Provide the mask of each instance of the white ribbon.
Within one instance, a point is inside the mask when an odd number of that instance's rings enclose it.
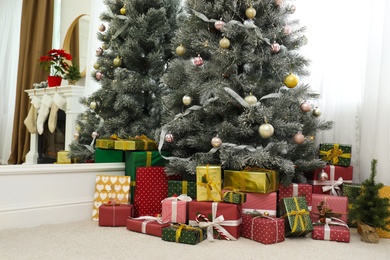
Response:
[[[298,184],[296,183],[292,183],[293,187],[293,192],[292,196],[295,197],[299,196],[298,195]]]
[[[172,201],[171,208],[172,209],[171,214],[171,222],[173,223],[177,223],[177,202],[178,200],[188,202],[192,201],[192,199],[191,197],[186,195],[187,194],[181,194],[180,196],[176,197],[169,197],[161,201],[162,204],[165,201]]]
[[[335,178],[335,167],[334,165],[330,165],[330,185],[323,186],[322,188],[323,192],[326,192],[330,190],[331,195],[335,196],[339,196],[338,192],[335,190],[340,190],[340,187],[339,187],[343,182],[343,181],[342,177],[338,177],[340,178],[336,181],[334,180]]]
[[[334,225],[343,226],[347,228],[349,228],[347,224],[343,221],[341,219],[335,218],[331,217],[333,218],[327,218],[325,219],[324,232],[324,240],[330,241],[330,225]]]

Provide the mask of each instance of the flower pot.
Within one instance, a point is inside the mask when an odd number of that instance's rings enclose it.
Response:
[[[49,87],[53,87],[60,86],[62,81],[62,77],[60,76],[48,76],[48,85]]]

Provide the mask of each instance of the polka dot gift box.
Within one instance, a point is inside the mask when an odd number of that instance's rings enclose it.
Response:
[[[315,223],[313,226],[312,238],[316,240],[322,240],[342,242],[349,243],[350,241],[350,231],[347,224],[344,222],[338,219],[331,218],[327,218],[325,223]]]
[[[390,199],[390,186],[385,186],[379,190],[379,196],[382,198],[386,197]],[[384,230],[378,228],[377,231],[378,234],[380,238],[390,238],[390,232],[388,232]],[[386,226],[389,228],[390,228],[390,225]]]
[[[273,244],[285,241],[285,228],[284,223],[285,223],[284,219],[277,218],[273,217],[262,216],[258,216],[250,214],[242,214],[242,237],[248,238],[255,241],[259,242],[263,244]]]

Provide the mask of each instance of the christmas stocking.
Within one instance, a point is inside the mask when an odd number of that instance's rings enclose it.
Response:
[[[28,131],[32,134],[35,134],[37,131],[37,124],[36,126],[37,118],[37,112],[40,107],[41,101],[38,97],[34,96],[31,101],[31,106],[28,114],[25,120],[24,121],[25,126],[26,126]]]
[[[48,116],[50,108],[52,103],[52,99],[49,95],[45,94],[44,94],[41,101],[41,105],[39,111],[37,121],[37,127],[38,133],[41,135],[43,133],[44,129],[44,124]]]
[[[65,99],[62,97],[56,92],[53,97],[51,107],[48,124],[49,131],[52,133],[54,133],[55,129],[56,129],[57,125],[58,110],[60,109],[64,111],[66,110],[66,99]]]

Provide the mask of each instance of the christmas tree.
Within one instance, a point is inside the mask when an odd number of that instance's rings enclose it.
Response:
[[[321,111],[315,105],[319,95],[311,91],[310,86],[300,81],[309,74],[308,66],[310,62],[297,51],[306,44],[305,29],[294,16],[295,8],[291,1],[262,0],[258,1],[204,0],[186,0],[185,5],[186,19],[181,21],[174,37],[172,50],[176,52],[176,57],[169,62],[167,71],[164,75],[164,95],[162,101],[164,105],[163,125],[158,136],[160,148],[171,151],[172,155],[166,168],[167,174],[181,174],[187,178],[193,177],[196,172],[196,166],[202,164],[221,164],[223,169],[241,170],[246,167],[271,169],[279,172],[281,183],[304,182],[303,172],[324,166],[324,162],[318,159],[318,148],[315,142],[316,133],[332,128],[332,122],[320,120]]]
[[[101,88],[88,97],[82,98],[80,102],[86,107],[86,111],[78,116],[76,130],[75,141],[71,143],[69,156],[82,162],[94,158],[94,142],[96,138],[108,138],[112,135],[122,138],[134,137],[138,135],[154,136],[153,131],[160,126],[161,114],[161,77],[166,67],[166,63],[173,55],[170,49],[170,43],[176,28],[176,18],[180,4],[180,0],[134,0],[128,1],[108,0],[104,2],[108,9],[100,15],[102,23],[98,29],[97,37],[103,43],[96,51],[97,57],[92,77],[101,84]]]

